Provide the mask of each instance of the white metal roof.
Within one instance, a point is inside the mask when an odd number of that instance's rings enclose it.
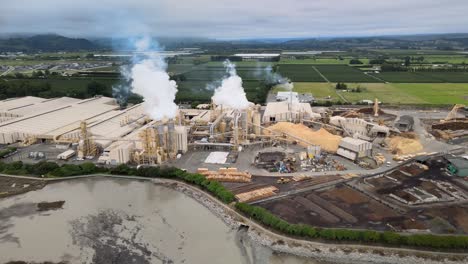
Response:
[[[271,102],[267,104],[264,114],[264,116],[276,116],[274,115],[290,112],[294,112],[298,113],[303,112],[308,114],[313,115],[312,109],[309,103],[303,103],[293,102],[290,108],[290,102],[284,101],[280,102]]]
[[[234,56],[243,57],[276,57],[281,55],[278,53],[237,53],[239,54],[234,54]]]
[[[28,115],[5,122],[0,124],[0,133],[15,133],[31,135],[53,136],[58,134],[54,132],[63,128],[78,123],[82,120],[87,120],[118,108],[113,98],[103,97],[98,97],[79,101],[66,105],[62,105],[61,107],[38,113],[32,113]]]
[[[6,112],[14,108],[24,107],[30,105],[42,102],[48,100],[46,99],[37,97],[29,96],[25,96],[27,97],[13,98],[2,100],[0,102],[0,112]]]
[[[66,105],[72,104],[80,101],[82,100],[74,98],[66,97],[60,97],[62,98],[44,99],[43,100],[37,103],[26,105],[28,106],[21,106],[13,108],[11,108],[6,112],[22,116],[24,116],[29,114],[40,113],[46,111]]]

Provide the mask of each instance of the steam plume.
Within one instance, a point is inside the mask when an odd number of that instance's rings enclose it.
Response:
[[[112,94],[115,99],[116,99],[118,104],[123,108],[127,106],[128,100],[129,97],[131,92],[131,88],[130,86],[131,80],[130,67],[127,65],[122,65],[120,68],[121,75],[125,78],[118,83],[118,84],[112,86]]]
[[[281,87],[287,90],[292,90],[294,86],[292,82],[291,82],[289,78],[285,77],[278,73],[273,71],[271,65],[268,65],[265,69],[266,78],[265,78],[268,84],[273,84]]]
[[[174,102],[177,91],[177,85],[175,81],[171,80],[166,70],[167,68],[167,64],[158,52],[151,52],[152,44],[151,39],[146,37],[138,40],[135,44],[138,54],[134,59],[135,60],[130,73],[132,81],[131,87],[133,92],[139,94],[144,97],[144,105],[149,116],[157,121],[165,118],[174,118],[177,114],[178,107]]]
[[[215,92],[212,98],[215,104],[219,104],[231,108],[239,110],[247,108],[249,105],[244,89],[242,86],[242,79],[237,74],[235,66],[236,65],[227,60],[223,64],[226,69],[228,76],[222,80],[221,85],[215,89]]]

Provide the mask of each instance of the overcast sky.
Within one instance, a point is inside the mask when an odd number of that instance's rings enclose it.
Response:
[[[286,0],[110,0],[0,0],[0,33],[56,33],[73,37],[82,36],[86,37],[93,36],[114,37],[119,36],[149,34],[156,36],[203,37],[225,39],[248,38],[277,38],[386,35],[439,33],[463,33],[468,31],[468,0]]]

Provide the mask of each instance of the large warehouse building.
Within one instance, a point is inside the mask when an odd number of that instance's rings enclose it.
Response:
[[[29,97],[16,98],[0,101],[0,144],[10,144],[18,142],[29,144],[38,142],[61,143],[78,143],[86,148],[91,144],[93,149],[103,150],[103,162],[116,164],[128,162],[132,159],[134,152],[145,151],[145,141],[142,137],[142,132],[146,129],[152,133],[159,135],[156,129],[160,129],[161,124],[148,118],[142,104],[135,105],[126,109],[121,109],[114,99],[101,96],[83,100],[65,97],[49,99],[27,96]],[[173,122],[171,126],[166,126],[165,131],[169,136],[164,139],[158,139],[158,147],[166,144],[171,146],[170,150],[164,147],[153,154],[161,159],[177,153],[187,151],[187,132],[184,126],[175,126]],[[100,152],[93,151],[93,155]]]

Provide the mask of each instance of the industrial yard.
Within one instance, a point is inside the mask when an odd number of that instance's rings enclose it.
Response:
[[[466,128],[467,120],[465,106],[458,104],[451,107],[439,107],[434,109],[398,107],[383,105],[377,97],[360,105],[346,105],[314,106],[316,98],[313,93],[300,93],[278,89],[295,85],[288,79],[276,76],[277,80],[268,95],[265,104],[258,104],[248,101],[241,82],[235,86],[229,86],[226,94],[220,96],[217,89],[210,103],[194,105],[169,103],[166,109],[159,108],[155,111],[151,102],[122,104],[114,98],[99,95],[86,99],[67,97],[45,98],[34,96],[17,97],[0,101],[0,140],[3,162],[13,164],[40,164],[49,160],[63,166],[69,164],[80,166],[89,163],[110,168],[125,164],[136,168],[156,166],[171,166],[202,175],[207,180],[219,182],[232,193],[236,201],[262,207],[288,222],[315,226],[417,233],[467,234],[468,165]],[[5,196],[44,187],[18,181],[1,187]],[[228,76],[223,78],[220,90],[226,83],[241,80],[234,65],[226,66]],[[28,169],[16,170],[12,166],[1,170],[5,173],[27,173]],[[256,54],[241,55],[245,63],[258,59]],[[239,75],[248,76],[250,68],[240,68]],[[332,71],[333,67],[317,66],[322,71]],[[56,175],[45,173],[40,177],[53,177]],[[293,68],[281,66],[280,71]],[[80,175],[78,170],[69,175]]]

